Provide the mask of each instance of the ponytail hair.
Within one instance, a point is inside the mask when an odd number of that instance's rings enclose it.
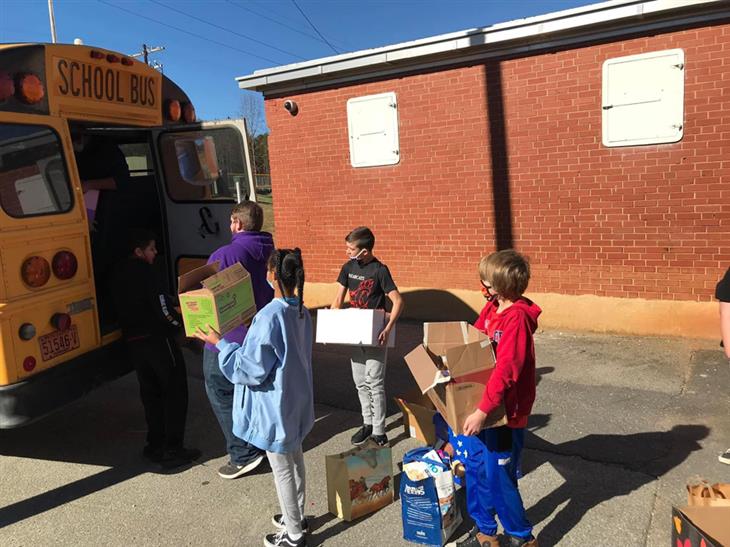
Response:
[[[284,294],[284,288],[291,292],[296,291],[299,298],[299,315],[303,318],[303,295],[305,279],[304,267],[301,252],[298,247],[293,249],[276,249],[272,254],[269,260],[269,268],[275,272],[280,291]]]

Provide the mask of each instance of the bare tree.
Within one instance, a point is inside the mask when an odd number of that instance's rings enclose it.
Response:
[[[246,120],[248,139],[251,147],[254,160],[254,170],[257,172],[268,172],[268,151],[267,144],[268,128],[266,124],[263,102],[263,96],[259,93],[244,91],[241,96],[239,115]]]

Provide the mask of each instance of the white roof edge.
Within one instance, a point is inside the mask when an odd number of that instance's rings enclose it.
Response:
[[[641,19],[686,8],[699,8],[727,4],[727,0],[611,0],[600,3],[497,24],[482,28],[477,28],[371,49],[254,71],[254,73],[236,78],[240,88],[264,91],[285,85],[289,90],[296,86],[293,81],[298,81],[302,89],[309,87],[307,80],[341,76],[343,72],[355,69],[367,72],[376,72],[385,67],[393,67],[395,63],[407,61],[416,63],[423,62],[426,57],[441,54],[457,54],[461,51],[468,55],[467,49],[488,46],[502,47],[508,42],[523,40],[535,40],[554,33],[584,30],[594,25],[616,23],[630,19]],[[730,5],[726,14],[730,17]]]

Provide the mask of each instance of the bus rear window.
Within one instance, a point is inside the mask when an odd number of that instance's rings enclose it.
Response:
[[[73,201],[59,136],[48,127],[38,125],[0,124],[0,205],[5,213],[12,217],[19,218],[68,212],[72,207]]]
[[[168,194],[175,201],[207,201],[211,200],[230,201],[247,199],[249,187],[242,140],[236,129],[226,127],[162,134],[160,141],[160,146]]]

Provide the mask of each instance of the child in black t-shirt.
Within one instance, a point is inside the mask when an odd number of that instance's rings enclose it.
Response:
[[[403,300],[391,276],[388,267],[380,262],[372,253],[375,242],[375,237],[370,229],[364,226],[353,229],[345,238],[349,260],[343,266],[338,277],[339,289],[331,308],[337,309],[342,307],[347,293],[352,307],[366,309],[385,309],[386,296],[392,301],[393,306],[388,322],[381,332],[378,339],[380,346],[373,347],[361,346],[354,347],[351,362],[353,377],[359,397],[364,424],[353,436],[351,440],[354,445],[362,445],[371,437],[379,446],[384,446],[389,442],[385,433],[386,402],[385,391],[385,374],[387,355],[387,342],[391,331],[403,309]]]

